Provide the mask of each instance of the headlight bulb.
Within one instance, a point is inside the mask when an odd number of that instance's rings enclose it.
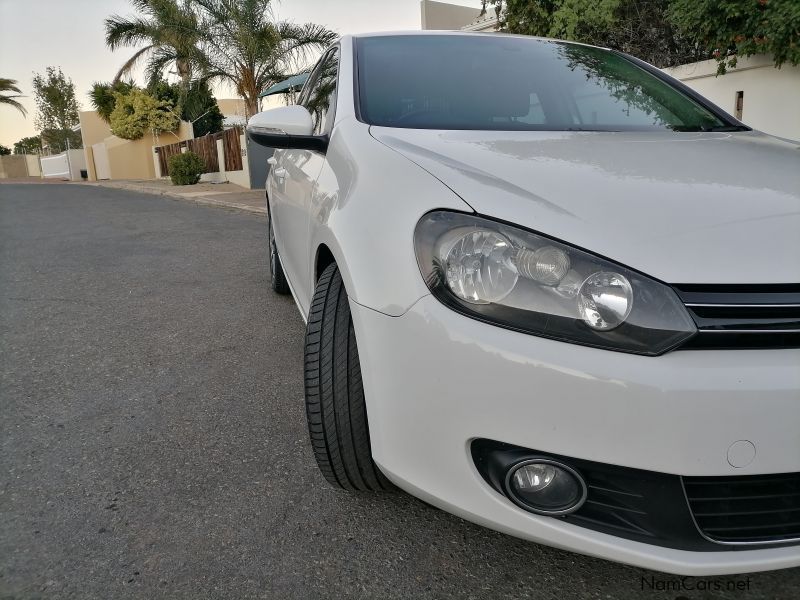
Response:
[[[477,229],[465,234],[455,240],[447,251],[444,261],[445,280],[448,286],[455,295],[462,299],[475,304],[485,304],[502,300],[513,290],[518,278],[517,270],[512,261],[513,247],[509,239],[503,235],[494,231]]]
[[[562,250],[551,246],[544,246],[533,250],[526,248],[521,248],[516,252],[515,263],[520,275],[547,286],[557,286],[569,271],[571,263],[568,254]]]
[[[591,275],[583,282],[578,295],[578,307],[581,318],[593,329],[603,331],[614,329],[623,323],[630,313],[633,301],[632,286],[626,277],[618,273],[601,271]]]

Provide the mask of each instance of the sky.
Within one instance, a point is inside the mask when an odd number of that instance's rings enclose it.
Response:
[[[9,106],[0,106],[0,144],[10,147],[21,138],[37,134],[34,127],[35,107],[32,96],[31,80],[34,72],[44,72],[47,66],[60,66],[66,76],[73,80],[82,110],[92,110],[87,93],[93,82],[112,80],[120,65],[135,51],[129,47],[112,52],[105,47],[103,21],[112,14],[129,15],[134,14],[128,0],[0,0],[0,77],[14,79],[27,97],[20,100],[28,111],[27,118]],[[298,23],[316,22],[342,34],[375,31],[420,29],[420,0],[274,0],[277,18]],[[480,8],[481,0],[446,0],[450,3]],[[233,97],[229,90],[220,87],[215,92],[218,97]]]

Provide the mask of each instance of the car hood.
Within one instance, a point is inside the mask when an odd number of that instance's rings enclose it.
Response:
[[[591,251],[670,283],[800,283],[800,145],[755,132],[718,133],[510,132],[420,130],[371,127],[373,137],[410,159],[449,187],[479,214],[514,223]]]

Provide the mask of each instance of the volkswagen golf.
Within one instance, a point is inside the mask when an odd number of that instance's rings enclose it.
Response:
[[[274,292],[292,295],[307,325],[305,343],[305,402],[313,451],[323,475],[332,485],[352,491],[401,490],[476,523],[536,542],[656,570],[689,575],[729,574],[800,566],[800,144],[756,132],[654,67],[617,51],[555,40],[495,34],[417,32],[344,36],[321,56],[295,104],[262,112],[249,119],[248,134],[254,142],[275,149],[267,182],[269,261]]]

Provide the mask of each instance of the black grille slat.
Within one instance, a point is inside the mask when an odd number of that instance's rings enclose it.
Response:
[[[764,321],[771,321],[780,319],[789,321],[796,320],[800,305],[696,305],[686,304],[698,318],[707,319],[722,319]]]
[[[718,517],[739,516],[769,514],[800,511],[800,507],[795,508],[779,508],[767,510],[741,511],[718,513],[695,513],[695,516],[702,517],[707,517],[711,518]]]
[[[744,525],[717,527],[706,527],[705,532],[730,532],[753,531],[771,531],[770,536],[779,535],[784,532],[775,533],[775,530],[788,530],[793,532],[800,532],[800,521],[796,521],[778,525],[771,524],[757,525]]]
[[[782,494],[778,495],[774,494],[749,495],[745,496],[738,496],[735,500],[728,497],[712,497],[694,498],[693,501],[696,502],[722,501],[726,501],[759,500],[782,498],[793,496],[800,496],[800,493],[796,493],[792,493]]]
[[[800,284],[712,285],[682,284],[674,286],[698,328],[698,333],[685,344],[684,348],[707,349],[751,348],[800,348]]]
[[[681,284],[673,286],[685,304],[718,304],[751,305],[800,304],[800,284]]]
[[[715,541],[726,543],[775,543],[800,539],[800,473],[774,475],[729,477],[683,477],[684,487],[689,505],[698,527],[704,535]]]

